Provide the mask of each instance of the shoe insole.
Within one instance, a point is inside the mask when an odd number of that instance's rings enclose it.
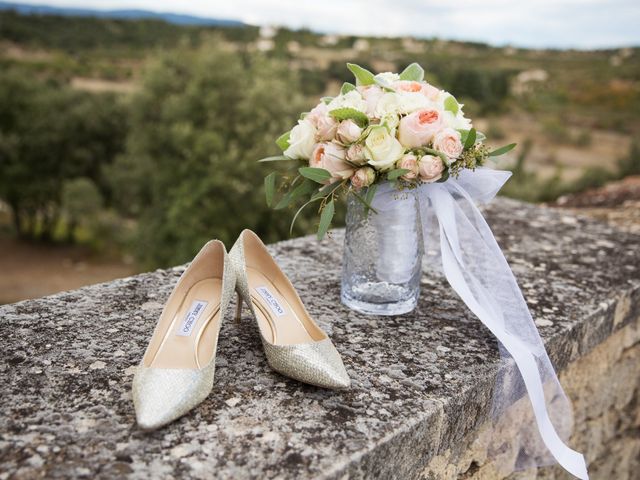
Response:
[[[291,303],[299,301],[293,297],[290,302],[269,279],[259,271],[247,266],[247,274],[252,303],[257,316],[259,327],[266,340],[273,344],[286,345],[313,342],[314,340],[302,321],[291,307]]]
[[[154,368],[199,369],[206,365],[212,357],[216,347],[218,327],[220,319],[220,305],[222,286],[221,278],[211,278],[202,280],[194,284],[186,293],[182,299],[177,298],[173,300],[181,303],[177,312],[166,331],[163,339],[150,366]]]

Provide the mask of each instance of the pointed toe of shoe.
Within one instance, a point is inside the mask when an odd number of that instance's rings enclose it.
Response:
[[[204,400],[211,391],[213,383],[213,368],[208,367],[201,370],[161,369],[140,367],[136,373],[133,382],[133,399],[138,427],[144,430],[153,430],[170,423],[185,414]]]
[[[265,350],[269,364],[275,370],[282,374],[303,382],[325,388],[336,389],[346,389],[350,387],[350,380],[339,354],[329,339],[317,342],[291,345],[275,345],[265,342]]]

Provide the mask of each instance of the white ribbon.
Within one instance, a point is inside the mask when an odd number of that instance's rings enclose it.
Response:
[[[434,214],[439,226],[442,267],[447,280],[468,307],[494,335],[508,353],[502,352],[504,360],[513,359],[519,371],[530,400],[539,433],[548,451],[563,468],[581,480],[589,479],[584,457],[567,446],[559,436],[548,412],[553,409],[555,422],[563,420],[562,415],[571,415],[571,409],[514,276],[491,231],[475,203],[485,203],[491,200],[510,176],[510,172],[478,168],[475,172],[463,171],[457,179],[451,178],[445,182],[420,185],[415,192],[416,197],[399,192],[389,185],[382,185],[374,197],[373,208],[389,211],[389,203],[408,198],[419,203],[424,242],[428,241]],[[493,403],[505,408],[522,396],[518,385],[502,385],[502,392],[497,388]],[[545,400],[545,390],[550,398]]]

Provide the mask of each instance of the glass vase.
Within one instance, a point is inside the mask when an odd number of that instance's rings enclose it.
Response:
[[[376,208],[377,213],[371,210],[367,211],[362,203],[353,195],[348,195],[341,292],[341,300],[343,304],[361,313],[377,315],[400,315],[411,311],[416,307],[419,295],[423,248],[422,236],[418,208],[418,203],[414,194],[409,192],[398,192],[397,199],[391,199],[381,208]]]

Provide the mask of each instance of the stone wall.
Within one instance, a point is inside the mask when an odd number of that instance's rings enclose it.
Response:
[[[353,380],[350,391],[334,392],[308,386],[278,375],[267,366],[253,320],[246,318],[239,326],[229,321],[222,325],[213,393],[188,415],[158,431],[146,433],[136,428],[130,390],[131,380],[165,301],[184,266],[150,273],[43,298],[0,307],[0,414],[0,479],[65,478],[288,478],[470,479],[508,478],[508,473],[497,473],[486,455],[492,390],[500,361],[494,338],[467,309],[443,280],[427,264],[418,309],[399,318],[363,316],[339,304],[342,232],[338,230],[320,244],[312,236],[279,243],[270,248],[299,291],[308,308],[335,343]],[[513,269],[555,366],[576,410],[576,428],[572,446],[585,452],[594,479],[638,478],[638,319],[640,315],[640,236],[574,214],[498,199],[485,213]],[[513,474],[511,478],[568,478],[555,467]],[[506,449],[503,461],[516,455]]]

